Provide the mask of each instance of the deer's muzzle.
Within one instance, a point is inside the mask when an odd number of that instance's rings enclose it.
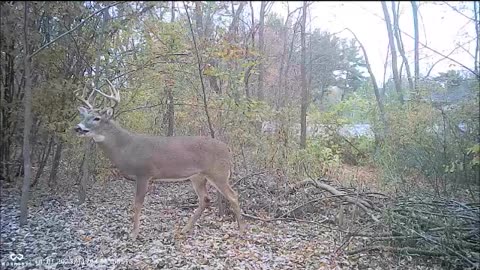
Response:
[[[83,135],[89,132],[89,129],[85,128],[82,124],[78,124],[75,128],[74,130],[78,133],[78,134]]]

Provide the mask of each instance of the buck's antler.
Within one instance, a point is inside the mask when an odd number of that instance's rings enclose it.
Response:
[[[82,91],[82,96],[78,95],[78,92],[81,90],[78,90],[74,92],[77,99],[81,101],[83,103],[90,109],[92,110],[94,107],[94,106],[90,104],[90,100],[94,92],[93,89],[85,100],[85,98],[87,91],[87,86],[86,84]]]
[[[95,91],[103,96],[109,100],[114,102],[112,106],[110,107],[114,108],[117,106],[120,101],[120,95],[118,90],[116,90],[112,83],[111,84],[110,80],[106,79],[106,80],[109,85],[110,93],[112,94],[108,95],[104,93],[98,89],[94,89]]]
[[[81,96],[77,93],[81,91],[79,90],[75,91],[75,94],[78,100],[79,100],[86,105],[89,109],[93,110],[95,106],[91,103],[95,104],[94,100],[90,100],[95,92],[99,93],[110,101],[113,101],[112,108],[116,107],[120,101],[120,95],[118,90],[116,90],[112,83],[111,84],[110,80],[106,79],[107,83],[109,84],[110,90],[110,95],[108,95],[98,89],[94,89],[89,93],[87,98],[87,88],[86,84],[82,91],[82,95]],[[102,103],[103,105],[103,100]]]

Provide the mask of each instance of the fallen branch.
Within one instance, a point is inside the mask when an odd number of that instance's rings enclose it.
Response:
[[[310,221],[301,219],[291,218],[281,218],[283,217],[275,218],[271,218],[267,219],[252,215],[244,213],[242,213],[242,215],[248,218],[261,221],[264,222],[283,221],[296,221],[301,222],[318,224],[323,223],[329,221],[329,220],[330,219],[326,218],[321,221]]]
[[[417,236],[406,236],[400,235],[402,236],[371,236],[372,240],[375,241],[381,241],[398,240],[410,240],[421,239],[421,237]],[[352,235],[352,237],[356,237],[358,236]],[[365,237],[367,236],[363,236],[361,237]]]
[[[435,240],[420,233],[413,229],[405,227],[405,225],[400,224],[400,226],[401,226],[413,233],[419,236],[424,240],[427,242],[429,242],[435,244],[444,248],[448,250],[450,254],[455,255],[461,258],[465,261],[469,263],[470,265],[475,266],[475,263],[473,262],[468,258],[464,255],[458,252],[449,246],[442,242],[439,242]]]
[[[331,186],[324,183],[321,183],[312,179],[305,179],[295,184],[291,189],[295,189],[308,184],[311,184],[323,190],[325,190],[336,196],[344,196],[346,201],[348,202],[356,205],[365,212],[370,215],[370,216],[375,222],[379,221],[377,217],[376,217],[371,213],[370,209],[373,209],[378,210],[372,206],[374,205],[372,205],[366,201],[359,198],[354,198],[350,196],[346,195],[346,193],[340,191]]]
[[[477,213],[477,209],[466,209],[461,205],[447,201],[432,200],[427,201],[423,198],[418,201],[400,201],[390,212],[392,223],[390,226],[402,231],[402,235],[416,235],[423,242],[417,242],[416,245],[425,249],[430,249],[443,250],[445,254],[457,257],[466,265],[477,267],[479,262],[478,257],[472,256],[472,254],[478,254],[478,231],[470,231],[473,227],[478,226],[478,220],[473,217]],[[465,237],[464,232],[470,232],[471,237]]]
[[[423,214],[432,215],[443,217],[450,217],[452,216],[443,214],[439,213],[436,213],[414,209],[407,208],[405,209],[399,209],[396,211],[411,211]],[[454,216],[457,218],[470,220],[475,222],[478,223],[480,222],[480,219],[467,216],[459,215]]]
[[[411,255],[433,256],[434,257],[443,256],[447,256],[448,254],[443,252],[435,251],[430,251],[422,249],[418,249],[409,247],[405,247],[401,248],[388,246],[376,245],[378,246],[373,246],[360,248],[355,250],[347,251],[346,254],[349,255],[353,255],[365,252],[376,251],[383,251],[399,253],[405,253]]]
[[[254,220],[258,220],[264,222],[285,221],[292,221],[305,223],[309,223],[332,230],[338,231],[344,233],[348,233],[348,231],[343,230],[339,228],[335,228],[322,224],[331,221],[327,218],[320,221],[313,221],[301,219],[293,218],[274,218],[266,219],[252,215],[244,213],[242,213],[243,216]]]
[[[373,197],[381,199],[390,199],[390,197],[384,194],[377,192],[365,192],[367,193],[362,193],[369,197]]]
[[[297,210],[309,204],[317,202],[325,199],[343,197],[349,196],[353,194],[351,194],[345,193],[347,194],[340,194],[328,196],[311,200],[304,203],[286,212],[279,217],[280,218],[284,217]]]

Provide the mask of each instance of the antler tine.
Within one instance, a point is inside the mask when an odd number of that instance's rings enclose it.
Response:
[[[114,102],[112,108],[115,108],[118,104],[120,101],[120,95],[118,90],[116,90],[112,83],[111,84],[110,80],[106,79],[107,83],[109,84],[110,90],[111,95],[108,95],[97,89],[95,89],[95,91],[108,99]]]
[[[93,109],[94,108],[90,103],[89,101],[91,97],[94,92],[95,91],[91,91],[91,92],[87,99],[84,98],[86,91],[87,87],[86,84],[82,91],[82,95],[80,97],[78,94],[79,90],[75,91],[75,94],[76,98],[86,105],[89,109]]]
[[[107,83],[109,84],[111,92],[112,92],[113,95],[114,93],[114,100],[116,101],[116,105],[115,106],[120,102],[120,94],[119,92],[114,86],[111,82],[111,81],[107,79]]]

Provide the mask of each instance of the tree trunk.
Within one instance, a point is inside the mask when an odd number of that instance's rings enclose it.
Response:
[[[37,183],[43,172],[44,168],[46,164],[51,151],[54,140],[54,136],[51,136],[49,141],[48,145],[45,146],[41,154],[40,155],[39,167],[37,171],[34,179],[31,185],[31,187],[35,186]]]
[[[22,188],[22,192],[20,204],[20,225],[25,225],[28,217],[28,204],[32,171],[31,160],[31,154],[30,135],[32,123],[32,108],[31,67],[31,59],[28,53],[27,22],[28,6],[28,2],[25,2],[24,7],[24,55],[24,68],[25,84],[24,88],[25,92],[24,97],[24,122],[23,145],[24,171],[24,179]]]
[[[285,101],[286,97],[282,95],[284,91],[281,91],[282,87],[283,76],[283,72],[285,64],[285,57],[287,53],[288,47],[288,16],[285,22],[284,27],[281,34],[282,34],[281,38],[283,43],[283,52],[281,56],[280,63],[280,65],[278,75],[278,85],[277,87],[280,94],[279,95],[279,99],[277,103],[278,104],[277,109],[285,106]]]
[[[234,37],[236,37],[238,32],[238,26],[240,18],[240,13],[241,15],[245,6],[246,2],[240,2],[238,9],[235,12],[233,9],[234,9],[233,2],[232,3],[232,10],[233,14],[232,22],[230,25],[229,30],[230,34]]]
[[[195,31],[197,35],[196,42],[197,49],[202,50],[208,37],[207,29],[209,24],[208,18],[207,17],[204,23],[204,17],[203,4],[200,0],[195,3],[194,19],[195,19],[196,30]],[[206,75],[207,81],[213,91],[218,94],[221,94],[221,89],[215,76]],[[217,67],[217,64],[214,59],[205,59],[202,64],[205,63],[213,67]],[[204,10],[207,11],[208,9]]]
[[[312,45],[312,35],[310,35],[309,38],[308,48],[309,48],[308,62],[309,64],[307,85],[307,89],[310,90],[311,88],[313,77],[313,67],[312,60],[313,56]],[[309,32],[312,33],[311,28],[311,16],[309,21],[310,27]],[[308,97],[307,102],[310,103],[310,99],[309,92],[308,90]]]
[[[252,46],[254,49],[255,45],[255,32],[256,34],[255,21],[254,10],[253,6],[252,1],[249,1],[251,17],[252,28],[251,31]]]
[[[283,50],[280,61],[280,66],[278,74],[278,84],[279,98],[278,105],[277,109],[285,106],[287,97],[286,96],[285,88],[284,79],[286,80],[284,73],[285,67],[285,57],[288,55],[286,54],[290,55],[289,52],[289,47],[288,30],[289,32],[288,23],[291,15],[295,13],[295,11],[291,12],[290,13],[288,9],[287,19],[286,17],[281,34],[281,38],[283,43]],[[295,33],[293,33],[292,40],[293,41]]]
[[[301,92],[302,90],[301,97],[301,112],[300,119],[301,129],[300,142],[300,146],[303,150],[306,146],[306,115],[308,104],[307,77],[306,79],[306,37],[305,29],[306,25],[307,3],[305,0],[303,3],[303,9],[301,25]]]
[[[394,25],[394,30],[395,38],[397,42],[398,49],[401,56],[405,65],[405,69],[409,86],[410,91],[414,91],[414,83],[412,79],[409,63],[405,53],[404,47],[399,24],[399,15],[397,10],[395,6],[395,1],[392,1],[392,13]],[[401,78],[401,73],[400,71],[399,77]]]
[[[167,109],[165,117],[166,117],[167,123],[167,127],[166,136],[173,136],[174,134],[174,126],[175,120],[174,107],[173,86],[172,80],[171,79],[169,80],[165,80],[165,93],[167,97]]]
[[[259,24],[259,40],[258,49],[259,53],[261,56],[261,60],[259,63],[258,87],[257,92],[257,96],[259,100],[264,100],[264,64],[266,57],[265,58],[264,43],[264,26],[265,10],[267,2],[265,1],[261,1],[260,15]]]
[[[251,73],[253,66],[251,65],[246,69],[244,77],[244,89],[246,98],[249,99],[251,98],[249,81]]]
[[[347,29],[354,37],[357,42],[358,42],[364,56],[367,69],[371,78],[372,83],[377,104],[380,114],[380,119],[384,127],[384,134],[382,134],[381,138],[386,135],[389,131],[388,124],[386,120],[385,110],[381,96],[378,87],[375,76],[371,68],[371,66],[365,49],[363,45],[354,32],[349,29]]]
[[[397,56],[395,45],[394,35],[393,32],[389,13],[387,7],[387,6],[385,1],[381,1],[383,11],[386,25],[387,29],[390,47],[392,58],[392,68],[393,78],[395,86],[396,91],[399,96],[399,100],[402,105],[404,102],[402,90],[399,75],[398,73]]]
[[[473,2],[474,6],[474,19],[476,35],[476,41],[475,60],[474,58],[475,64],[475,73],[479,75],[480,69],[480,13],[479,4],[478,0]],[[480,80],[480,76],[477,76],[477,79]]]
[[[56,186],[56,179],[58,168],[60,163],[63,146],[63,141],[59,138],[57,138],[57,145],[55,151],[54,157],[52,162],[52,166],[48,182],[49,187],[52,189]]]
[[[202,6],[202,2],[198,1],[199,2],[195,2],[195,13],[196,31],[200,41],[199,43],[201,43],[201,40],[203,36],[203,28],[204,30],[203,23],[203,17]]]
[[[294,26],[293,32],[292,39],[290,43],[289,52],[286,65],[284,74],[283,79],[283,85],[282,87],[283,93],[285,100],[288,100],[288,84],[287,84],[290,72],[289,73],[290,70],[292,59],[294,48],[295,41],[296,35],[295,36],[296,27],[295,28]],[[299,20],[301,17],[302,16],[299,16]],[[297,24],[295,24],[295,26],[299,25]]]
[[[78,192],[79,204],[83,204],[85,202],[86,198],[86,192],[88,184],[90,177],[90,165],[89,167],[90,162],[89,162],[93,152],[94,144],[92,141],[89,140],[84,142],[84,159],[82,163],[81,170],[81,174],[79,188]]]
[[[171,22],[172,24],[175,20],[175,1],[171,1]]]
[[[418,9],[416,1],[411,1],[412,8],[412,12],[414,27],[414,86],[416,91],[418,92],[419,67],[419,38],[418,17]]]
[[[167,130],[166,135],[169,136],[173,136],[174,134],[175,115],[174,110],[174,101],[173,90],[174,80],[175,79],[171,78],[165,81],[165,93],[167,97],[167,110],[166,114],[167,122]],[[173,1],[172,0],[171,15],[171,22],[172,24],[175,20],[175,12],[174,10],[175,6],[175,2]],[[172,75],[168,75],[166,76],[170,76],[174,77]]]
[[[208,81],[210,85],[210,86],[216,94],[221,95],[222,95],[222,91],[221,87],[220,87],[216,76],[213,76],[207,75]],[[207,64],[214,68],[218,67],[217,66],[215,59],[210,59]]]
[[[88,168],[88,159],[87,155],[89,148],[89,142],[85,142],[84,145],[84,158],[83,158],[80,170],[81,171],[80,178],[78,193],[78,199],[79,204],[83,204],[85,202],[86,198],[86,190],[87,182],[89,177]]]
[[[250,90],[250,82],[251,71],[254,66],[250,65],[245,72],[244,79],[244,84],[245,96],[249,101],[252,95],[252,94]],[[254,10],[253,6],[252,1],[249,1],[250,8],[251,22],[252,26],[250,32],[251,40],[252,44],[251,47],[255,49],[255,34],[256,32],[255,27]],[[247,39],[247,44],[248,44],[248,40]],[[248,45],[247,46],[247,51],[248,49]]]
[[[14,85],[15,81],[15,75],[14,62],[15,56],[10,53],[14,51],[15,40],[11,40],[9,45],[4,46],[8,48],[7,53],[1,55],[1,60],[0,62],[2,66],[0,69],[1,78],[2,82],[0,86],[0,180],[6,180],[7,182],[11,182],[10,167],[11,169],[11,154],[14,130],[13,127],[15,126],[14,122],[15,120],[12,116],[12,112],[9,108],[15,101],[15,89]]]

